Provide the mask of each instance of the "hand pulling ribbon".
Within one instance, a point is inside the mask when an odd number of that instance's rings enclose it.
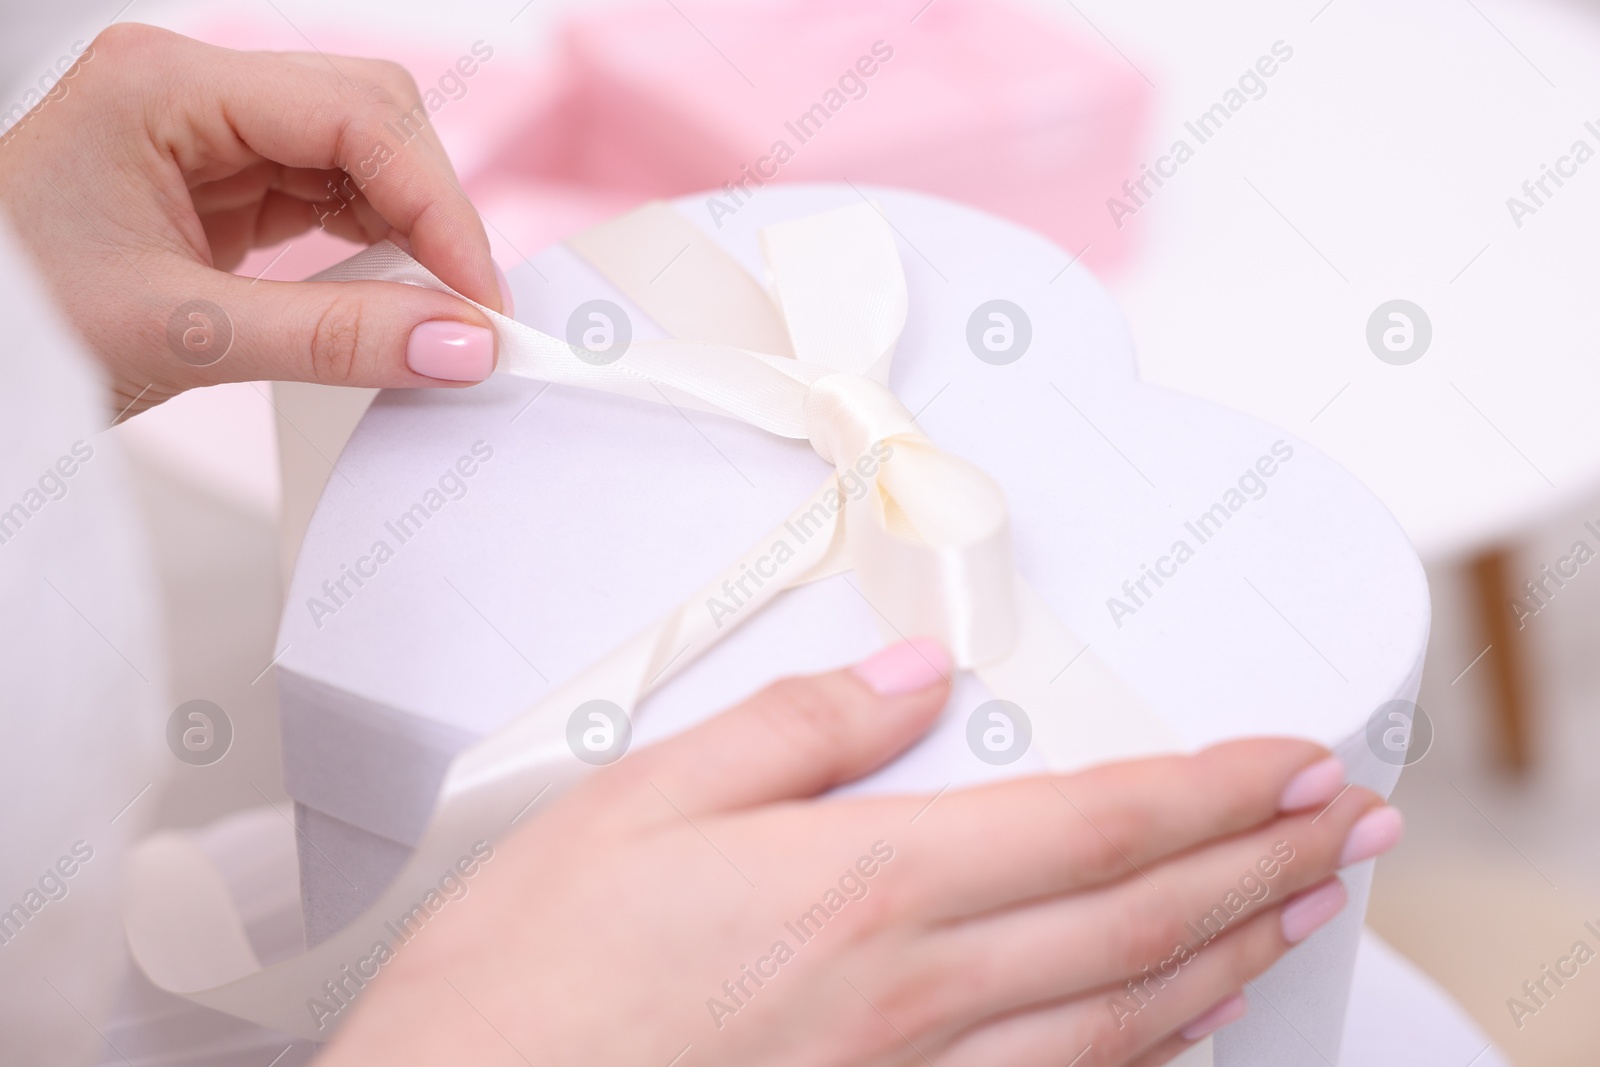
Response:
[[[774,282],[771,296],[714,243],[667,204],[653,203],[573,238],[568,243],[674,337],[633,344],[613,363],[587,362],[568,344],[480,306],[498,333],[500,372],[728,415],[787,438],[805,439],[837,471],[777,529],[663,618],[452,761],[431,821],[408,864],[377,901],[350,926],[301,956],[264,969],[256,959],[221,877],[189,836],[169,833],[153,836],[135,851],[126,926],[133,957],[157,986],[208,1006],[297,1036],[326,1041],[350,1001],[394,951],[396,921],[413,912],[475,841],[498,839],[531,795],[546,804],[591,768],[573,755],[565,738],[567,718],[581,702],[605,698],[631,714],[645,697],[785,589],[853,569],[887,639],[930,635],[944,642],[958,667],[974,670],[993,694],[1023,706],[1042,732],[1056,732],[1079,765],[1179,748],[1168,729],[1060,623],[1013,569],[1004,496],[988,475],[929,441],[885,383],[907,312],[907,289],[892,231],[875,204],[863,203],[763,229],[761,250]],[[318,276],[318,280],[387,280],[452,291],[397,247],[385,241]],[[781,539],[793,549],[735,611],[715,610],[726,589]],[[817,531],[797,545],[783,531],[798,527]]]

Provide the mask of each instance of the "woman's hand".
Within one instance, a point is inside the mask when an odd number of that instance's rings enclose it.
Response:
[[[305,54],[246,53],[212,47],[151,27],[121,23],[102,33],[48,98],[0,139],[0,198],[60,303],[109,371],[118,409],[140,410],[191,387],[227,381],[274,379],[385,387],[458,384],[481,380],[494,368],[495,344],[484,315],[447,294],[394,284],[255,281],[226,273],[253,248],[274,245],[321,224],[337,235],[365,243],[394,238],[454,289],[491,308],[507,310],[481,220],[459,186],[409,74],[391,62]]]
[[[1392,847],[1400,834],[1398,815],[1365,790],[1344,787],[1341,766],[1309,742],[1264,739],[1220,745],[1195,756],[1154,759],[929,796],[808,799],[879,767],[924,734],[946,701],[948,665],[936,645],[897,645],[853,670],[778,682],[726,714],[602,770],[504,843],[477,874],[466,897],[446,908],[382,970],[321,1062],[324,1067],[352,1064],[729,1065],[1148,1065],[1166,1062],[1204,1033],[1243,1014],[1242,987],[1342,908],[1346,896],[1334,870]]]

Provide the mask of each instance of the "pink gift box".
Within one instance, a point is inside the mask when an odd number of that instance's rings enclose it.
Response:
[[[402,58],[425,93],[450,81],[432,118],[466,188],[485,216],[497,256],[509,266],[531,251],[643,201],[709,189],[724,190],[705,209],[713,226],[759,193],[762,182],[844,181],[907,187],[967,203],[1026,224],[1101,269],[1117,267],[1131,251],[1138,220],[1115,223],[1105,205],[1138,172],[1150,89],[1127,60],[1055,22],[1001,0],[791,0],[731,6],[724,0],[679,0],[674,4],[627,5],[574,15],[557,31],[550,54],[531,58],[517,33],[484,44],[495,54],[459,82],[450,73],[476,42],[465,30],[459,40],[380,40],[348,24],[316,28],[316,38],[332,51]],[[304,43],[284,24],[226,21],[197,30],[204,39],[239,47],[302,48]],[[272,277],[300,277],[341,257],[348,247],[318,235],[273,268]],[[271,253],[245,265],[259,271]]]
[[[722,187],[721,206],[706,206],[713,217],[738,208],[762,181],[803,182],[834,180],[903,186],[954,198],[1024,222],[1074,251],[1091,245],[1085,261],[1105,268],[1125,256],[1133,227],[1116,227],[1104,202],[1137,167],[1148,101],[1147,85],[1126,61],[1019,7],[990,0],[927,0],[784,1],[759,5],[693,4],[632,6],[577,16],[567,27],[560,46],[572,91],[559,161],[552,160],[549,143],[525,140],[497,163],[517,170],[556,168],[575,183],[626,187],[658,196]]]

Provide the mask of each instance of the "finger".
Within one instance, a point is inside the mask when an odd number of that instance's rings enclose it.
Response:
[[[337,200],[347,176],[342,171],[287,167],[269,160],[261,161],[224,178],[197,184],[190,189],[190,195],[197,213],[203,215],[213,212],[247,207],[258,202],[269,192],[280,192],[306,202],[327,202]]]
[[[201,214],[200,219],[211,253],[211,265],[220,270],[234,270],[252,249],[275,245],[302,234],[317,224],[317,212],[311,204],[280,192],[268,191],[258,203]],[[338,236],[368,244],[349,227],[338,228],[330,225],[324,227]]]
[[[348,199],[337,199],[306,204],[303,209],[308,219],[307,229],[314,222],[315,226],[336,236],[363,245],[369,245],[385,239],[390,240],[409,254],[411,250],[405,237],[391,227],[360,193],[356,192]]]
[[[778,681],[729,711],[644,751],[620,765],[610,786],[625,792],[660,788],[686,814],[736,810],[764,803],[812,796],[859,777],[880,766],[918,739],[934,721],[948,698],[950,665],[944,650],[933,640],[920,639],[891,646],[851,669]]]
[[[417,259],[458,292],[498,311],[501,305],[486,233],[478,214],[464,194],[429,122],[429,114],[408,74],[397,65],[380,61],[321,56],[321,68],[304,60],[272,53],[234,53],[224,79],[208,73],[203,95],[182,64],[167,64],[177,71],[173,96],[182,109],[165,120],[199,128],[190,141],[206,145],[207,158],[179,162],[206,175],[254,164],[259,157],[293,168],[342,170],[395,230],[409,237]],[[214,71],[214,65],[195,64],[195,68]]]
[[[1289,739],[1257,739],[1220,744],[1192,756],[1165,757],[1111,764],[1070,776],[1041,776],[962,791],[941,799],[917,825],[904,850],[903,874],[936,915],[957,917],[1119,880],[1174,853],[1260,825],[1286,808],[1332,799],[1342,787],[1343,768],[1315,743]],[[984,855],[984,863],[951,864],[951,854]]]
[[[1163,1039],[1132,1063],[1128,1067],[1160,1067],[1171,1062],[1200,1041],[1227,1026],[1245,1017],[1249,1012],[1249,1002],[1243,993],[1236,993],[1223,1000],[1183,1027],[1176,1035]]]
[[[968,996],[980,1010],[991,1015],[1049,1001],[1087,989],[1176,972],[1187,958],[1311,886],[1322,884],[1340,867],[1367,857],[1363,852],[1374,843],[1365,827],[1393,821],[1392,811],[1366,790],[1350,790],[1323,815],[1302,814],[1154,866],[1116,885],[1012,909],[945,927],[927,948],[931,958],[953,973],[995,975],[981,998]],[[1321,916],[1292,911],[1285,939],[1301,941],[1313,930],[1308,924]],[[1399,841],[1396,834],[1377,844],[1385,850]]]
[[[274,246],[316,227],[358,243],[371,244],[388,236],[392,228],[366,204],[364,195],[348,186],[348,177],[339,171],[292,168],[264,160],[228,177],[194,186],[189,192],[209,245],[211,266],[230,271],[253,249]]]
[[[1246,1014],[1242,1005],[1228,1003],[1242,988],[1248,997],[1261,997],[1254,981],[1275,964],[1298,942],[1285,937],[1286,911],[1295,906],[1294,902],[1267,911],[1208,947],[1181,970],[1176,979],[1165,983],[1143,982],[1122,987],[1095,1007],[1105,1013],[1099,1033],[1113,1050],[1129,1059],[1148,1053],[1174,1038],[1192,1041],[1211,1034]],[[1336,877],[1303,896],[1318,897],[1325,922],[1340,914],[1348,902],[1348,893]]]
[[[1188,1041],[1177,1036],[1165,1040],[1131,1063],[1126,1067],[1161,1067],[1172,1062],[1180,1055],[1198,1043],[1199,1039]]]
[[[1171,1041],[1194,1023],[1216,1021],[1205,1016],[1270,967],[1293,945],[1284,935],[1283,908],[1273,908],[1194,954],[1171,979],[1158,976],[1004,1017],[971,1029],[950,1046],[939,1067],[976,1067],[997,1062],[1020,1065],[1055,1065],[1080,1057],[1076,1067],[1124,1067]]]
[[[325,124],[306,131],[287,131],[273,122],[273,113],[257,110],[240,119],[241,132],[248,142],[255,136],[279,146],[281,136],[321,138],[335,150],[328,163],[348,173],[351,183],[393,229],[408,237],[415,257],[454,289],[496,310],[503,310],[482,219],[461,188],[411,76],[402,67],[384,61],[337,59],[344,76],[361,83],[364,75],[388,90],[389,99],[369,102],[370,90],[366,83],[351,91],[344,114],[325,115]]]
[[[159,341],[162,357],[172,363],[174,376],[185,386],[249,380],[282,380],[369,387],[409,387],[478,382],[493,372],[496,340],[484,313],[450,294],[418,287],[384,282],[292,282],[258,281],[185,263],[176,268],[182,279],[168,282],[164,289],[215,304],[224,316],[229,346],[208,366],[182,366],[183,354],[166,351],[173,340],[164,333]],[[167,329],[169,308],[162,307],[154,328]]]

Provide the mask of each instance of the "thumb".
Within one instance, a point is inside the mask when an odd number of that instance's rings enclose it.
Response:
[[[280,380],[381,388],[470,384],[487,378],[495,367],[497,342],[488,317],[471,304],[447,293],[391,282],[270,282],[207,270],[186,290],[199,293],[199,299],[180,303],[167,316],[167,348],[190,369],[184,387],[230,381]]]
[[[658,788],[686,815],[740,809],[756,805],[811,796],[856,779],[882,765],[920,738],[937,718],[949,695],[950,662],[942,646],[929,638],[890,646],[852,668],[777,681],[727,712],[616,765],[621,791],[649,793]]]

